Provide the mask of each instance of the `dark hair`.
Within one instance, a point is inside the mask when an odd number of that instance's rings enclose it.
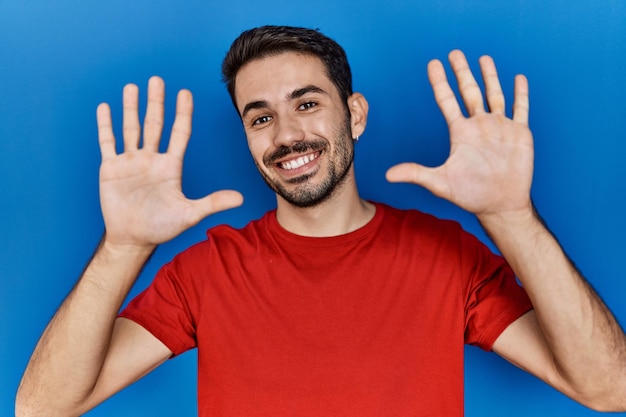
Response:
[[[352,94],[352,77],[346,54],[340,45],[317,30],[287,26],[263,26],[243,32],[232,44],[222,63],[222,77],[227,86],[233,104],[237,107],[235,96],[235,79],[238,72],[243,66],[253,60],[288,52],[296,52],[311,55],[319,58],[326,68],[328,77],[336,87],[343,102],[347,108],[347,98]]]

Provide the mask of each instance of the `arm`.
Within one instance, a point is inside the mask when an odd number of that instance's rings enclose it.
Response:
[[[172,238],[210,214],[241,204],[241,195],[233,191],[219,191],[199,200],[188,200],[182,193],[180,184],[183,158],[191,130],[192,98],[187,90],[178,94],[177,111],[167,152],[158,153],[163,120],[164,85],[161,79],[153,77],[150,81],[142,147],[140,149],[140,127],[137,108],[138,90],[133,84],[124,88],[124,118],[123,123],[124,153],[116,154],[109,107],[105,104],[98,106],[97,116],[102,163],[100,170],[100,197],[106,232],[100,245],[79,281],[48,325],[36,347],[19,387],[16,402],[16,416],[52,415],[69,416],[82,414],[119,390],[143,376],[168,358],[172,354],[163,344],[141,327],[127,319],[116,319],[118,311],[143,266],[157,245]]]
[[[484,109],[483,96],[462,53],[454,50],[449,56],[469,118],[465,117],[446,78],[442,63],[433,60],[428,67],[429,78],[438,104],[450,129],[451,152],[447,161],[441,167],[429,168],[413,163],[401,164],[391,168],[386,175],[390,181],[410,182],[424,186],[436,194],[475,214],[520,279],[533,303],[535,309],[512,324],[497,340],[492,348],[507,359],[541,378],[576,400],[592,408],[626,410],[626,337],[610,312],[568,259],[556,240],[542,223],[533,207],[530,196],[533,167],[533,140],[528,125],[528,83],[524,76],[516,76],[512,120],[505,116],[504,98],[493,61],[490,57],[482,57],[480,61],[488,109]]]
[[[564,253],[556,240],[533,211],[527,219],[512,217],[504,219],[480,219],[483,224],[522,282],[535,307],[535,311],[523,316],[507,328],[494,343],[493,350],[514,364],[536,375],[568,396],[589,407],[601,411],[626,411],[626,345],[624,333],[610,311]]]
[[[19,388],[16,403],[16,416],[56,415],[63,416],[80,415],[158,365],[170,356],[171,352],[153,336],[135,323],[122,319],[116,320],[117,312],[148,254],[140,252],[131,255],[129,250],[112,248],[104,240],[78,283],[57,312],[44,332],[32,356]]]

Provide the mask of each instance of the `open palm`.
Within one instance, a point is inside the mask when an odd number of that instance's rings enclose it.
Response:
[[[465,117],[446,77],[443,65],[436,60],[429,63],[428,74],[437,102],[448,125],[450,133],[450,154],[444,164],[438,167],[430,168],[414,163],[403,163],[390,168],[387,174],[388,180],[394,182],[410,182],[424,186],[432,192],[477,215],[483,215],[527,209],[530,205],[530,191],[533,169],[533,144],[532,135],[528,127],[528,85],[525,76],[517,76],[515,82],[515,96],[513,118],[506,118],[504,98],[493,61],[490,57],[484,56],[479,60],[485,85],[486,99],[489,109],[485,111],[483,96],[470,70],[466,59],[460,50],[450,52],[449,59],[457,79],[460,91],[469,117]]]
[[[242,203],[242,196],[238,192],[228,190],[218,191],[198,200],[187,199],[182,192],[181,183],[183,157],[190,137],[193,102],[191,93],[186,90],[180,91],[177,98],[176,115],[167,151],[160,154],[159,145],[163,126],[164,98],[164,83],[159,77],[152,77],[149,82],[147,107],[143,136],[143,146],[140,147],[141,130],[138,118],[138,88],[131,84],[124,87],[124,116],[123,123],[124,153],[116,153],[109,106],[102,103],[97,109],[99,140],[102,157],[100,172],[100,196],[106,231],[106,238],[110,243],[143,246],[157,245],[174,237],[212,213],[238,206]]]

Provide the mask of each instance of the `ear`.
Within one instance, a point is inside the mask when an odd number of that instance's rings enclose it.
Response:
[[[347,103],[351,118],[351,130],[352,138],[356,138],[362,135],[365,130],[369,106],[367,101],[363,95],[359,93],[354,93],[348,98]]]

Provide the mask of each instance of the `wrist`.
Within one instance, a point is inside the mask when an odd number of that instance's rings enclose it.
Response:
[[[528,230],[534,226],[542,223],[531,201],[527,206],[519,209],[480,214],[476,216],[483,228],[489,233],[501,230]]]
[[[98,249],[108,258],[116,259],[125,258],[134,258],[146,261],[152,254],[158,245],[151,244],[137,244],[131,243],[117,242],[110,240],[105,232]]]

